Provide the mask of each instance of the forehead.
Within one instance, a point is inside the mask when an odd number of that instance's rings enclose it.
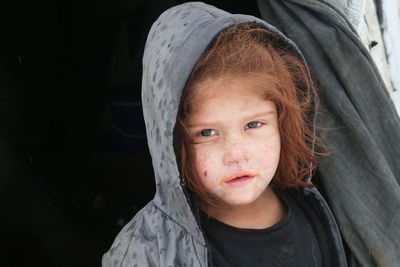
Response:
[[[247,97],[251,96],[255,98],[259,98],[261,100],[268,100],[268,95],[277,88],[273,80],[269,75],[254,73],[249,73],[245,75],[236,75],[232,74],[215,77],[210,77],[199,82],[192,88],[192,100],[191,102],[192,108],[197,109],[202,105],[210,101],[211,100],[228,98],[232,96],[238,96]]]
[[[191,110],[188,115],[186,123],[193,125],[207,121],[237,121],[259,114],[269,112],[276,113],[276,108],[274,102],[265,97],[266,93],[270,88],[263,83],[263,86],[257,85],[251,77],[233,77],[228,78],[226,77],[222,79],[210,79],[198,84],[196,88],[196,95],[192,100]]]

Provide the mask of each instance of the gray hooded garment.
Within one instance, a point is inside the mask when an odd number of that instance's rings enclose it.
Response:
[[[163,13],[153,25],[148,36],[143,61],[142,101],[147,133],[148,144],[152,158],[157,190],[154,199],[145,206],[122,230],[116,238],[111,248],[103,257],[103,266],[207,266],[209,259],[206,242],[193,214],[190,205],[180,184],[179,175],[173,141],[173,133],[182,90],[195,63],[215,36],[222,30],[232,25],[244,22],[259,22],[272,31],[278,32],[274,27],[261,20],[251,16],[241,15],[233,15],[205,4],[199,3],[188,3],[170,9]],[[313,196],[326,213],[324,220],[325,226],[333,231],[338,238],[332,241],[338,249],[340,257],[339,263],[332,266],[345,266],[346,262],[340,247],[340,239],[336,225],[324,201],[316,191],[304,193]],[[287,37],[281,36],[289,43],[297,50],[296,46]]]

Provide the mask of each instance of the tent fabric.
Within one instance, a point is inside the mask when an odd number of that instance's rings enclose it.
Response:
[[[398,266],[400,262],[400,191],[400,121],[388,92],[369,54],[343,11],[343,1],[289,0],[258,0],[260,11],[263,19],[274,25],[296,43],[303,52],[318,85],[321,103],[317,120],[318,134],[330,150],[330,154],[320,158],[317,174],[317,178],[338,222],[341,233],[350,252],[349,266]]]

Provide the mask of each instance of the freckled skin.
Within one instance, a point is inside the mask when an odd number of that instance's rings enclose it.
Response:
[[[260,202],[265,200],[264,196],[273,192],[268,186],[276,171],[280,155],[280,139],[277,114],[274,102],[265,100],[260,92],[251,87],[252,81],[245,77],[236,77],[231,79],[206,80],[195,87],[196,92],[202,93],[195,105],[195,111],[189,118],[191,135],[194,139],[194,147],[196,155],[196,168],[202,183],[217,200],[222,204],[224,208],[234,210],[240,206],[247,205],[248,207],[260,205]],[[233,188],[223,181],[227,177],[244,172],[254,174],[254,179],[247,185]],[[198,132],[205,129],[214,129],[212,136],[201,136]],[[260,122],[261,126],[248,128],[250,122]]]

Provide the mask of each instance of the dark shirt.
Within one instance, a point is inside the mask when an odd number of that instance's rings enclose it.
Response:
[[[302,210],[288,194],[289,193],[279,191],[278,194],[280,198],[286,206],[288,211],[285,217],[276,224],[265,229],[247,229],[237,228],[223,223],[202,213],[201,218],[202,226],[212,254],[212,260],[215,265],[219,267],[230,266],[294,266],[298,267],[307,266],[322,266],[322,261],[320,248],[316,236],[308,219]]]

